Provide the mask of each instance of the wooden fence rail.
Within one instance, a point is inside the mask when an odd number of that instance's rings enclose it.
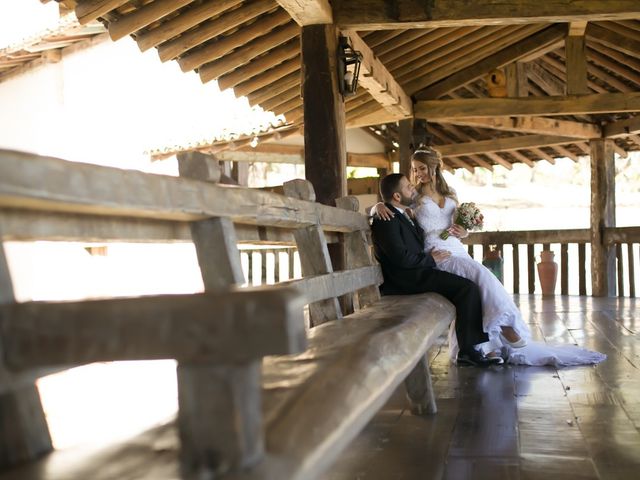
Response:
[[[548,249],[553,245],[559,245],[560,257],[556,259],[558,263],[559,286],[560,294],[565,295],[569,294],[569,278],[578,278],[578,295],[587,295],[589,282],[587,274],[590,260],[587,247],[590,243],[590,233],[588,229],[574,229],[570,230],[553,230],[482,232],[470,234],[463,242],[469,246],[469,254],[474,255],[474,246],[479,245],[483,247],[483,258],[489,246],[495,246],[501,253],[507,269],[513,271],[513,293],[541,293],[536,287],[536,248]],[[616,290],[618,296],[636,297],[635,277],[638,267],[640,236],[640,227],[617,227],[604,229],[604,244],[614,250],[616,259]],[[527,281],[526,290],[520,287],[520,245],[526,245],[526,257]],[[577,261],[570,262],[570,245],[577,245]],[[512,245],[512,253],[510,258],[505,258],[505,245]],[[569,267],[570,263],[577,264],[577,271],[571,271]]]

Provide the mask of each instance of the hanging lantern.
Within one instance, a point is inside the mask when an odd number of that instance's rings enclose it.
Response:
[[[338,63],[337,68],[339,77],[338,82],[340,92],[344,97],[356,95],[359,72],[362,59],[362,54],[358,51],[354,50],[350,44],[347,37],[340,36],[338,44]]]

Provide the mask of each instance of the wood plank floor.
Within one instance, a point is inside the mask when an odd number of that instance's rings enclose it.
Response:
[[[450,366],[444,341],[430,352],[439,411],[435,416],[415,417],[407,411],[403,391],[399,390],[321,480],[437,480],[600,479],[639,479],[640,472],[640,301],[633,299],[599,299],[584,297],[555,297],[547,300],[540,296],[516,296],[525,320],[529,323],[535,339],[557,344],[576,344],[605,353],[609,358],[600,365],[557,369],[552,367],[502,366],[487,369]]]

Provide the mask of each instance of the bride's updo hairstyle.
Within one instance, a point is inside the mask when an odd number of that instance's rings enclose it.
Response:
[[[442,173],[443,164],[440,152],[428,146],[421,145],[414,152],[411,157],[411,161],[419,162],[427,166],[430,172],[435,172],[435,189],[441,196],[450,197],[457,203],[457,196],[455,192],[447,183]],[[420,195],[424,195],[424,184],[418,181],[412,169],[411,176],[411,181]]]

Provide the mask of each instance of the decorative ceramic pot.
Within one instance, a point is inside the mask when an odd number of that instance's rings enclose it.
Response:
[[[501,256],[500,251],[492,245],[486,252],[482,262],[482,264],[492,272],[501,283],[503,283],[503,260]]]
[[[540,255],[540,261],[537,265],[538,275],[539,277],[543,295],[554,295],[558,268],[557,264],[554,260],[554,253],[549,250],[543,250]]]

